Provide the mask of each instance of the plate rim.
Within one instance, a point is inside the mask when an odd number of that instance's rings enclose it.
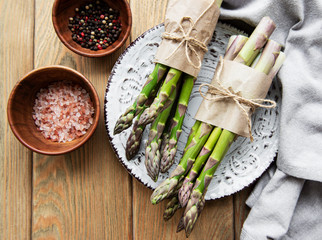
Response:
[[[165,25],[163,24],[165,23],[161,23],[157,25],[156,25],[151,28],[147,30],[137,37],[134,41],[130,43],[122,53],[117,59],[114,65],[108,78],[107,86],[106,87],[104,97],[104,123],[106,131],[107,136],[113,151],[115,154],[118,160],[131,176],[139,182],[149,189],[153,190],[153,188],[145,183],[140,179],[139,179],[133,174],[131,169],[129,169],[121,159],[112,140],[111,134],[108,128],[108,121],[106,118],[107,113],[106,104],[107,103],[106,96],[110,87],[111,79],[115,74],[115,72],[117,68],[117,63],[120,62],[131,48],[136,45],[136,43],[146,36],[149,33]]]

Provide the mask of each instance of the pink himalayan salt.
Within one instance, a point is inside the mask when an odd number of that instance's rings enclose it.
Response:
[[[68,142],[80,137],[83,136],[92,124],[94,111],[93,104],[87,91],[79,85],[68,82],[59,81],[51,84],[47,88],[43,88],[37,93],[35,103],[33,109],[33,118],[38,129],[41,131],[45,138],[49,139],[55,142]]]

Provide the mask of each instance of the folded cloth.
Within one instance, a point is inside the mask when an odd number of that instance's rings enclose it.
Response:
[[[252,209],[244,224],[240,239],[322,239],[322,111],[322,0],[309,0],[305,1],[299,0],[225,0],[222,5],[221,14],[221,19],[238,19],[255,26],[263,16],[269,16],[275,21],[277,28],[271,38],[279,42],[285,46],[286,60],[278,75],[283,87],[283,94],[280,120],[279,151],[276,163],[277,169],[271,168],[258,183],[247,202]]]

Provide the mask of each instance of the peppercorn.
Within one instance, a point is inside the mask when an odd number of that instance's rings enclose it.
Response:
[[[85,4],[75,9],[76,15],[68,18],[69,21],[68,26],[72,33],[72,39],[83,47],[95,51],[105,49],[115,41],[116,41],[119,35],[122,30],[119,11],[113,9],[108,6],[105,2],[96,1],[89,4]]]

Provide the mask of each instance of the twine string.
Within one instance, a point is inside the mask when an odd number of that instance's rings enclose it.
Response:
[[[251,131],[251,115],[255,110],[258,107],[269,109],[276,108],[276,102],[272,100],[266,99],[248,99],[241,96],[234,92],[234,90],[230,88],[225,88],[219,81],[219,77],[223,68],[222,59],[221,57],[220,61],[215,78],[217,86],[210,84],[205,84],[207,83],[202,84],[199,88],[199,92],[201,96],[205,99],[209,101],[215,102],[224,100],[229,99],[233,100],[238,107],[239,107],[247,121],[248,129],[251,142],[254,140]],[[205,95],[201,90],[202,87],[208,87],[208,91]],[[251,109],[249,113],[247,107]]]
[[[203,12],[194,23],[191,17],[183,17],[180,22],[181,23],[177,23],[177,29],[175,29],[174,33],[165,32],[162,34],[162,38],[165,39],[180,42],[177,46],[173,51],[166,59],[168,59],[174,55],[180,48],[184,43],[185,47],[185,54],[188,61],[190,65],[197,69],[201,67],[202,60],[200,56],[200,55],[196,49],[198,49],[205,53],[205,52],[209,51],[205,43],[199,40],[195,37],[190,36],[191,32],[194,28],[195,25],[200,19],[215,3],[215,1],[212,1],[212,2]],[[188,20],[190,23],[190,27],[186,33],[183,27],[183,23]],[[189,49],[192,54],[196,56],[198,64],[193,63],[189,53]]]

